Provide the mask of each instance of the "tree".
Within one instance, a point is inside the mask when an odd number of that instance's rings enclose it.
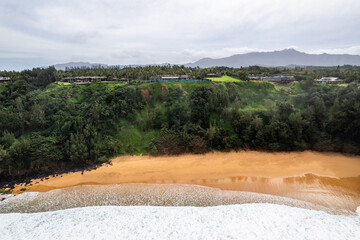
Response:
[[[84,163],[88,158],[89,157],[88,150],[85,140],[84,135],[81,133],[74,133],[76,134],[71,133],[70,137],[70,141],[67,142],[68,156],[71,162],[78,163]]]

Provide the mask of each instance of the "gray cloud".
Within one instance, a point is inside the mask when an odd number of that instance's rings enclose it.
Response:
[[[138,64],[170,62],[175,63],[184,63],[197,60],[203,57],[222,57],[255,50],[268,50],[281,49],[292,46],[299,50],[310,52],[322,52],[360,54],[360,31],[357,30],[360,25],[360,1],[356,0],[272,0],[229,0],[225,1],[205,0],[104,0],[100,1],[90,0],[36,0],[32,1],[22,0],[1,0],[0,5],[0,57],[1,61],[0,69],[10,69],[5,60],[24,58],[21,64],[27,60],[42,59],[36,62],[51,64],[68,61],[91,61],[112,64]]]

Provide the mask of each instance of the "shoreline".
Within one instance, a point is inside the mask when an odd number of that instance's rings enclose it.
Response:
[[[0,213],[30,213],[54,211],[81,207],[96,206],[151,206],[174,207],[207,207],[237,205],[267,203],[320,211],[335,215],[356,215],[356,211],[360,208],[360,204],[351,209],[331,207],[306,201],[299,200],[292,198],[252,192],[223,190],[205,186],[185,184],[143,184],[132,183],[128,184],[96,185],[84,185],[54,190],[46,192],[30,192],[18,195],[12,195],[2,202],[0,202]]]
[[[287,152],[273,153],[253,151],[242,151],[238,152],[213,152],[201,155],[187,154],[176,156],[122,156],[115,158],[108,164],[104,164],[93,170],[66,173],[56,176],[51,176],[45,179],[33,179],[27,184],[23,183],[15,186],[13,193],[18,194],[25,192],[46,192],[56,189],[64,189],[84,185],[103,185],[136,183],[155,184],[185,184],[206,186],[223,190],[255,192],[291,198],[337,208],[344,208],[353,210],[360,205],[360,156],[348,156],[337,153],[322,153],[309,151],[301,152]],[[24,187],[27,191],[21,191]]]

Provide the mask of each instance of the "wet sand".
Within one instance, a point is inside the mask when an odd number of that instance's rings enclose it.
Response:
[[[254,203],[266,203],[290,206],[306,209],[319,210],[332,214],[351,215],[356,215],[354,211],[343,209],[331,208],[308,202],[273,195],[242,191],[231,191],[214,188],[195,185],[181,184],[152,184],[130,183],[128,184],[92,185],[82,185],[78,186],[52,190],[47,192],[32,192],[16,195],[9,196],[6,200],[0,202],[0,213],[28,213],[54,211],[66,209],[93,206],[185,206],[204,207],[224,205],[234,205]]]
[[[164,156],[160,157],[138,156],[125,156],[112,159],[112,165],[105,165],[95,170],[90,171],[70,173],[42,180],[34,179],[29,186],[18,185],[13,192],[20,193],[21,188],[26,187],[26,191],[45,192],[50,190],[81,185],[101,185],[131,183],[172,184],[186,184],[199,185],[228,190],[244,191],[268,194],[302,200],[328,207],[355,211],[356,207],[360,205],[360,157],[347,156],[335,153],[300,152],[282,153],[270,153],[253,151],[222,153],[218,152],[199,155]]]

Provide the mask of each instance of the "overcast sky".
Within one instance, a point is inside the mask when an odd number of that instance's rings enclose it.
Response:
[[[20,69],[72,61],[84,61],[112,64],[189,63],[205,57],[219,58],[245,52],[278,50],[290,47],[310,53],[339,53],[360,54],[360,0],[199,0],[30,0],[0,0],[0,69]]]

